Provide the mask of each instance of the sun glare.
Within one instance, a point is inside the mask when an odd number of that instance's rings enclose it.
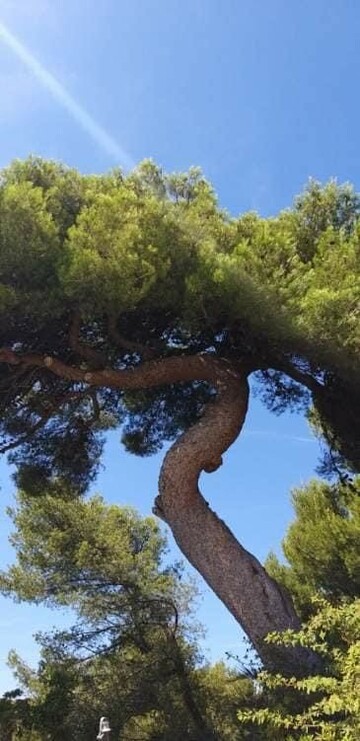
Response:
[[[108,156],[126,169],[131,169],[135,166],[132,158],[116,141],[73,97],[66,89],[33,55],[27,48],[7,27],[4,23],[0,21],[0,39],[24,64],[32,75],[37,78],[52,96],[70,115],[73,119],[96,143]]]

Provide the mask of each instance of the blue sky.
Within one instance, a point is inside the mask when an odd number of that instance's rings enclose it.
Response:
[[[252,208],[269,215],[289,205],[310,175],[324,181],[335,175],[340,181],[351,180],[359,190],[359,70],[360,6],[358,0],[221,0],[77,0],[0,0],[0,166],[31,153],[59,159],[86,172],[99,172],[121,163],[125,167],[151,156],[169,171],[200,165],[217,190],[221,204],[235,214]],[[307,480],[314,471],[319,450],[303,419],[297,416],[272,417],[255,398],[252,402],[244,433],[226,456],[226,466],[204,480],[204,492],[215,510],[227,521],[243,544],[261,558],[278,547],[291,516],[288,489]],[[110,502],[131,503],[146,515],[151,509],[161,457],[140,461],[121,452],[117,433],[111,436],[97,486]],[[0,693],[13,683],[5,666],[7,651],[14,646],[29,662],[36,659],[31,633],[56,623],[58,614],[1,601],[0,625]],[[227,650],[241,650],[237,625],[206,589],[199,617],[208,628],[207,645],[210,657],[217,658]],[[7,468],[3,465],[0,534],[4,543],[3,565],[12,557],[5,539],[10,527],[4,511],[12,493]]]

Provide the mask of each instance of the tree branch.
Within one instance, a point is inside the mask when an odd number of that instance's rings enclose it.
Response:
[[[65,404],[74,399],[80,401],[88,396],[91,397],[94,405],[94,414],[93,419],[97,419],[100,413],[100,409],[96,398],[97,408],[95,405],[94,400],[95,390],[87,389],[84,391],[73,391],[65,394],[57,400],[49,404],[47,409],[41,414],[40,418],[27,433],[0,447],[0,454],[4,454],[20,446],[29,441],[38,430],[45,426],[51,417]]]
[[[0,362],[18,366],[44,368],[61,378],[76,382],[82,382],[91,386],[117,388],[125,390],[132,389],[148,388],[176,383],[196,381],[205,381],[217,387],[223,386],[231,377],[240,379],[240,370],[235,370],[231,363],[225,360],[216,358],[210,354],[201,354],[189,356],[174,356],[146,361],[133,368],[120,369],[86,370],[69,365],[54,357],[35,354],[19,354],[8,348],[1,348],[0,353]],[[242,370],[247,374],[253,370],[244,365]],[[241,368],[238,362],[236,368]]]
[[[73,315],[69,333],[69,344],[71,349],[80,357],[86,360],[95,368],[104,368],[106,365],[106,358],[98,351],[89,345],[81,342],[80,338],[81,324],[81,315],[77,310]]]
[[[29,432],[22,436],[0,447],[0,455],[4,454],[29,441],[32,437],[41,427],[45,426],[49,419],[52,413],[45,413],[33,426]]]
[[[311,375],[298,369],[295,365],[288,360],[282,359],[281,361],[268,363],[270,367],[287,375],[293,380],[301,385],[305,386],[310,392],[315,393],[323,390],[323,385],[315,378]]]
[[[111,339],[117,344],[132,354],[138,354],[143,360],[148,360],[154,357],[155,353],[154,349],[147,346],[124,337],[118,330],[116,317],[113,315],[108,316],[108,329]]]

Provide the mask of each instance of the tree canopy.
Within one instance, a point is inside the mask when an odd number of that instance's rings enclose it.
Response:
[[[258,708],[240,710],[239,717],[242,724],[255,721],[269,739],[336,741],[342,739],[357,741],[360,729],[360,677],[359,668],[360,646],[359,477],[352,482],[329,485],[319,481],[314,481],[292,493],[296,517],[289,527],[283,542],[283,551],[288,563],[281,563],[272,553],[266,564],[268,572],[287,588],[294,598],[297,609],[304,622],[301,630],[269,635],[267,641],[290,645],[298,644],[312,647],[322,658],[323,664],[318,675],[298,678],[272,672],[260,672],[257,677],[260,687]]]
[[[312,597],[317,593],[332,601],[345,597],[349,599],[360,598],[360,480],[358,476],[349,484],[329,484],[315,480],[304,487],[294,490],[292,496],[296,517],[289,527],[283,542],[283,551],[287,564],[281,563],[273,553],[266,561],[266,570],[290,591],[295,600],[298,611],[306,619],[313,610]]]
[[[245,736],[237,721],[238,704],[250,707],[255,697],[251,682],[220,663],[210,667],[203,661],[198,646],[198,628],[193,619],[191,605],[194,589],[185,579],[180,565],[164,566],[163,561],[166,543],[153,517],[141,518],[134,510],[104,503],[99,496],[88,499],[69,497],[69,492],[58,484],[56,489],[34,498],[22,492],[18,494],[17,507],[10,512],[15,528],[12,540],[16,554],[16,563],[0,576],[0,591],[18,600],[71,609],[74,624],[69,628],[37,635],[37,641],[42,650],[38,670],[28,667],[14,650],[10,655],[10,665],[26,698],[6,697],[0,705],[0,733],[8,731],[17,720],[26,739],[25,730],[38,732],[40,738],[85,740],[95,736],[98,718],[107,713],[110,717],[114,736],[129,740],[206,741],[241,739]]]
[[[266,404],[276,413],[288,408],[305,408],[330,446],[327,467],[358,469],[360,461],[358,353],[360,334],[359,311],[360,199],[349,185],[311,183],[290,209],[266,220],[253,212],[234,218],[220,208],[213,190],[196,168],[184,174],[167,174],[147,160],[127,176],[117,170],[102,176],[86,176],[53,162],[33,158],[15,162],[0,173],[0,394],[2,449],[17,466],[17,483],[29,492],[41,491],[57,477],[64,477],[71,488],[84,492],[97,473],[106,428],[121,425],[124,445],[130,451],[143,456],[158,450],[164,441],[177,439],[164,461],[154,511],[168,522],[180,547],[249,634],[265,662],[271,650],[262,641],[269,629],[297,628],[299,620],[285,594],[208,507],[197,490],[200,471],[212,472],[221,464],[223,453],[241,432],[248,404],[248,376],[254,376]],[[251,593],[256,610],[247,607]]]

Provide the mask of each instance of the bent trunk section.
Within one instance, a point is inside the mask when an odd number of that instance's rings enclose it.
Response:
[[[267,573],[258,560],[241,545],[227,526],[209,507],[199,491],[198,482],[201,471],[215,470],[222,463],[222,455],[239,434],[246,416],[249,392],[246,376],[227,370],[218,379],[216,401],[208,404],[200,421],[183,434],[171,448],[164,459],[159,482],[159,496],[156,500],[154,511],[167,522],[180,549],[239,623],[253,644],[266,668],[285,671],[289,674],[307,673],[317,667],[317,661],[313,654],[304,648],[287,648],[268,644],[263,640],[269,632],[300,629],[300,622],[290,598],[283,590]]]

